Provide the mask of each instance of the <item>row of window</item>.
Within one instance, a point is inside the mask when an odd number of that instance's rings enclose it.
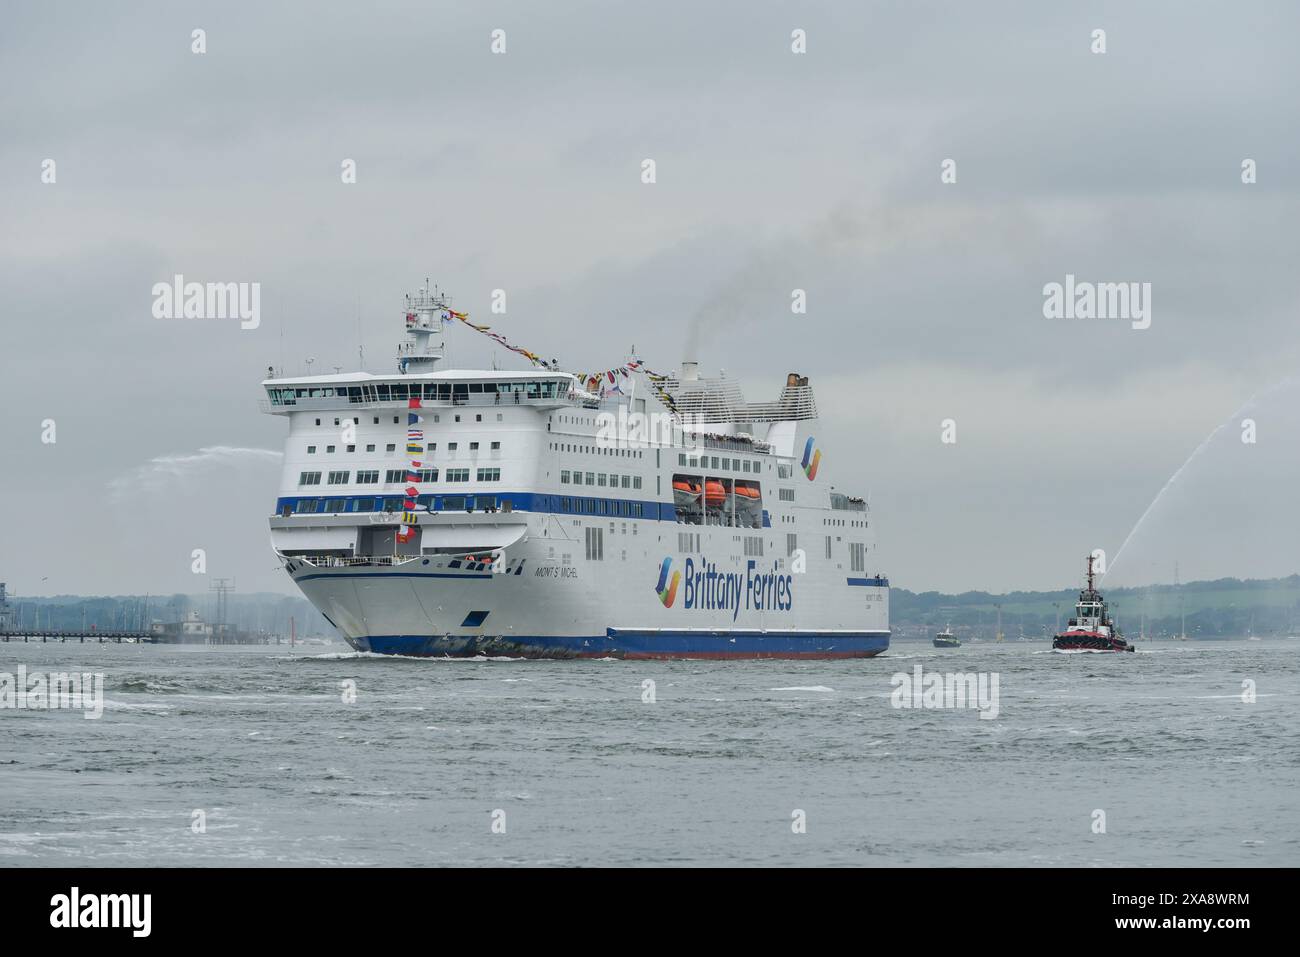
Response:
[[[434,414],[431,416],[433,423],[440,423],[441,419],[440,414]],[[336,417],[333,421],[334,427],[340,427],[342,419]],[[460,413],[454,415],[454,422],[459,423],[463,420]],[[475,422],[482,422],[483,418],[482,414],[475,414]],[[401,421],[400,416],[393,416],[392,420],[395,425]],[[360,421],[359,417],[353,417],[351,421],[355,425],[359,425]],[[496,413],[496,421],[503,421],[503,415],[500,413]],[[321,426],[322,422],[321,417],[314,420],[316,426]],[[378,425],[380,421],[380,417],[376,416],[373,419],[373,424]],[[421,417],[427,419],[430,417],[426,414]]]
[[[439,469],[391,469],[386,471],[385,484],[426,483],[437,482],[439,478]],[[467,468],[455,468],[444,471],[444,482],[469,482],[471,470]],[[476,470],[476,480],[480,482],[499,482],[502,471],[498,468],[481,468]],[[321,484],[322,473],[318,471],[300,472],[299,486],[312,486]],[[356,484],[378,484],[379,474],[377,470],[357,470]],[[329,485],[344,485],[349,483],[350,471],[329,471],[327,481]]]
[[[638,518],[644,517],[644,503],[614,500],[558,496],[553,499],[559,512],[569,514],[602,515]]]
[[[619,475],[610,473],[599,473],[564,470],[560,470],[560,484],[568,484],[630,489],[642,489],[642,476]]]
[[[398,382],[329,387],[296,387],[288,388],[268,387],[271,405],[295,405],[299,399],[345,398],[352,403],[397,401],[406,401],[413,398],[446,401],[468,400],[470,396],[497,396],[497,401],[517,401],[517,397],[532,399],[554,398],[567,392],[566,381],[472,382],[468,383],[440,382]]]
[[[577,445],[572,443],[550,442],[550,450],[555,451],[585,454],[598,454],[618,457],[635,458],[640,459],[644,457],[644,450],[614,447]]]
[[[645,503],[632,501],[561,496],[533,496],[531,508],[540,511],[553,511],[566,514],[630,518],[646,518],[657,519],[661,517],[657,503]],[[406,496],[379,495],[374,497],[317,498],[281,499],[278,506],[280,514],[346,513],[351,512],[398,512],[404,510]],[[430,511],[474,511],[475,495],[420,494],[416,499],[418,509]],[[479,494],[477,498],[479,509],[497,509],[497,496]],[[506,497],[504,501],[509,508],[513,508],[513,499]]]
[[[679,466],[726,471],[758,473],[762,471],[762,462],[738,459],[713,455],[689,455],[685,453],[679,453]]]
[[[425,444],[425,449],[429,454],[437,451],[437,442]],[[454,452],[458,450],[459,442],[449,442],[446,447],[448,452]],[[480,442],[473,441],[467,444],[470,451],[480,451]],[[490,451],[498,451],[502,448],[500,441],[492,441],[490,445]],[[307,445],[307,454],[316,454],[319,446],[313,445]],[[336,452],[336,445],[326,445],[325,450],[326,454],[332,454]],[[385,452],[394,452],[396,448],[396,443],[387,443]],[[356,452],[356,445],[345,445],[345,452],[350,453]],[[376,452],[376,444],[366,444],[366,452]]]
[[[404,510],[405,496],[377,496],[375,497],[354,497],[330,499],[304,498],[281,506],[281,514],[341,514],[363,512],[382,512],[395,513]],[[489,495],[447,496],[421,495],[416,498],[417,509],[427,511],[496,511],[498,506],[497,497]]]

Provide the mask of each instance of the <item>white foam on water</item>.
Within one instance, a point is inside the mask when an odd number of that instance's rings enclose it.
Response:
[[[818,685],[816,686],[794,686],[770,688],[769,691],[813,692],[828,693],[834,693],[834,689],[824,686]]]
[[[106,710],[136,710],[150,712],[166,711],[172,708],[172,704],[159,702],[143,703],[132,703],[106,698],[103,703]]]
[[[483,656],[463,657],[441,656],[418,656],[353,651],[349,652],[335,652],[310,655],[285,655],[271,656],[270,660],[300,662],[364,660],[375,660],[416,664],[437,663],[448,663],[519,662],[531,660],[526,658],[507,656]]]

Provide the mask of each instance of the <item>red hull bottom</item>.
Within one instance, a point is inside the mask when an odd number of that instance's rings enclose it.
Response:
[[[678,653],[655,654],[631,652],[617,656],[627,660],[820,660],[838,660],[871,658],[880,655],[880,651],[861,652],[857,651],[848,652],[810,652],[766,653],[720,652]],[[594,655],[590,657],[605,657],[600,655]]]

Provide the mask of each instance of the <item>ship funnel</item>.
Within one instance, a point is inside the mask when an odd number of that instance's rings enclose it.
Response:
[[[699,376],[699,365],[697,361],[688,361],[682,361],[681,374],[681,381],[685,382],[698,380]]]

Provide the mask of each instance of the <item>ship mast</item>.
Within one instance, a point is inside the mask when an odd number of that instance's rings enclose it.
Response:
[[[442,336],[443,328],[443,313],[450,308],[448,298],[427,280],[425,284],[415,295],[406,295],[405,318],[407,341],[398,346],[397,362],[399,371],[404,374],[417,374],[431,372],[439,361],[444,357]]]

